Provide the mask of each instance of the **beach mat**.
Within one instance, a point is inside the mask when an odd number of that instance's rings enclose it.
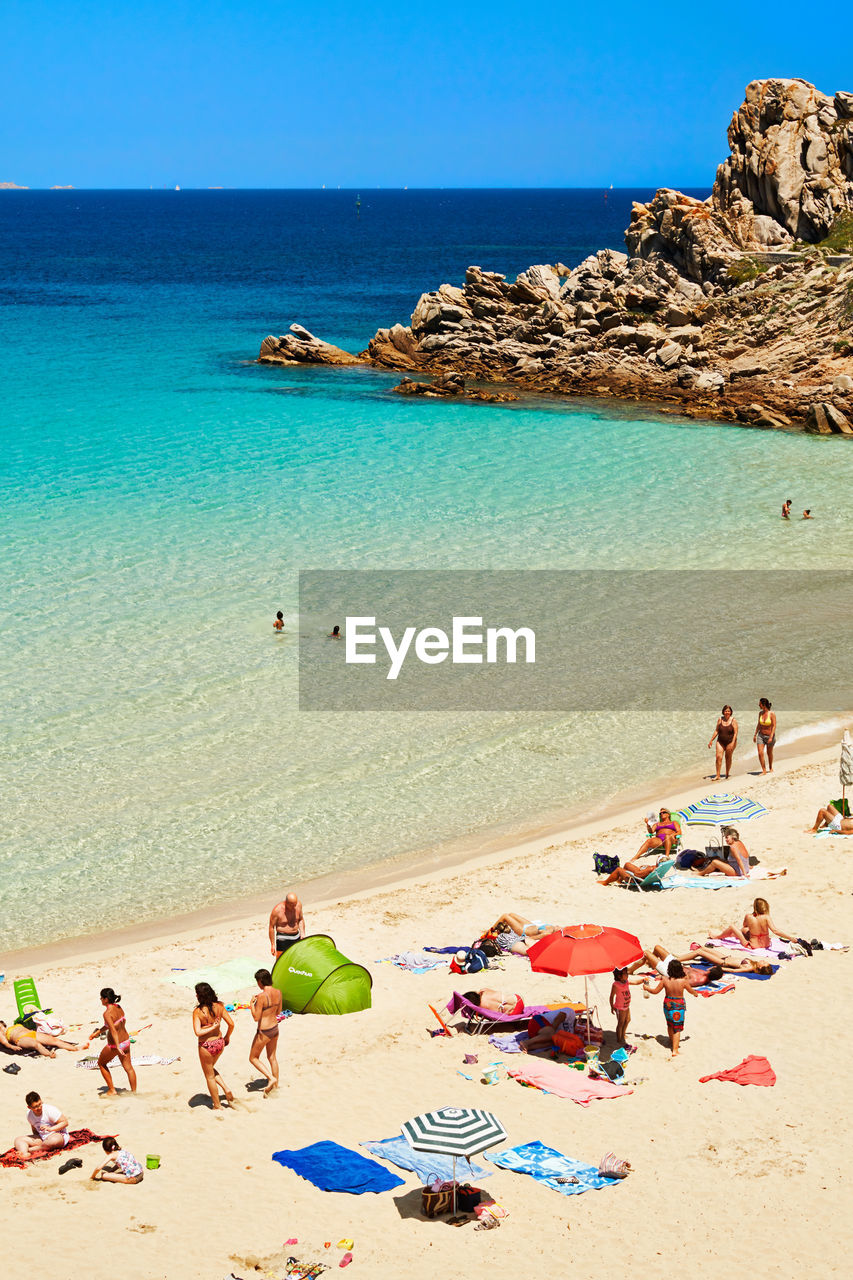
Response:
[[[507,1074],[520,1083],[530,1085],[557,1096],[571,1100],[584,1107],[597,1100],[621,1098],[632,1093],[633,1089],[604,1081],[591,1079],[560,1063],[538,1059],[534,1061],[527,1054],[524,1066],[506,1065]]]
[[[191,989],[199,982],[208,982],[220,997],[224,994],[232,994],[247,988],[256,987],[254,975],[257,970],[268,966],[270,957],[263,961],[250,957],[244,956],[228,960],[216,965],[210,965],[190,970],[173,970],[168,977],[168,982]]]
[[[565,1196],[575,1195],[616,1185],[618,1180],[602,1177],[595,1167],[566,1156],[537,1140],[486,1157],[500,1167],[531,1176],[536,1180]],[[577,1182],[560,1183],[556,1180],[562,1178],[576,1178]]]
[[[87,1144],[102,1142],[103,1136],[99,1135],[88,1129],[69,1131],[69,1143],[64,1147],[46,1151],[35,1156],[30,1160],[24,1161],[13,1147],[0,1155],[0,1167],[9,1168],[23,1168],[37,1160],[49,1159],[56,1156],[65,1155],[70,1151]]]
[[[384,1140],[364,1141],[359,1144],[373,1154],[405,1170],[413,1172],[424,1186],[437,1179],[450,1182],[454,1177],[452,1156],[415,1151],[404,1137],[398,1135]],[[456,1160],[456,1177],[473,1177],[478,1179],[492,1175],[492,1171],[460,1157]]]
[[[384,1166],[332,1141],[323,1141],[295,1150],[285,1149],[273,1153],[272,1160],[291,1170],[320,1189],[333,1192],[344,1192],[352,1194],[378,1193],[404,1185],[404,1181]]]

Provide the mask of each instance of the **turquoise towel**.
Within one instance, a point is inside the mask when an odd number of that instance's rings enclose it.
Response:
[[[580,1194],[586,1191],[613,1186],[616,1181],[599,1176],[597,1168],[568,1157],[538,1141],[530,1142],[487,1157],[497,1165],[530,1176],[566,1196]],[[557,1181],[559,1177],[577,1177],[578,1183],[561,1183]]]

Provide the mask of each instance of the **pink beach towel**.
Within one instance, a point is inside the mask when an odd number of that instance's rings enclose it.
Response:
[[[777,1078],[769,1062],[765,1057],[750,1055],[735,1067],[700,1078],[700,1082],[704,1083],[713,1080],[729,1081],[742,1085],[753,1085],[771,1087],[775,1085]]]
[[[508,1075],[520,1082],[573,1101],[582,1106],[587,1106],[594,1100],[617,1098],[633,1093],[633,1089],[606,1081],[594,1080],[562,1064],[545,1060],[531,1060],[523,1065],[506,1067]]]

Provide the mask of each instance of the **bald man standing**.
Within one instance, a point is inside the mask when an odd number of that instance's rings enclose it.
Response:
[[[271,954],[278,957],[292,945],[305,937],[305,925],[302,906],[296,894],[291,892],[272,909],[269,922],[269,935]]]

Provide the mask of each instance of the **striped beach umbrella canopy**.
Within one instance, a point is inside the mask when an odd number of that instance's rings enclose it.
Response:
[[[402,1124],[402,1132],[413,1149],[453,1156],[453,1212],[456,1212],[456,1184],[455,1165],[457,1157],[471,1157],[505,1140],[507,1135],[502,1125],[491,1112],[474,1108],[445,1107],[434,1111],[420,1114]]]
[[[676,816],[686,823],[724,824],[747,820],[765,815],[767,811],[761,804],[751,799],[732,794],[717,794],[706,797],[697,803],[688,805],[683,809],[677,812]]]

